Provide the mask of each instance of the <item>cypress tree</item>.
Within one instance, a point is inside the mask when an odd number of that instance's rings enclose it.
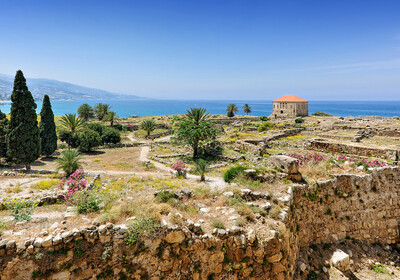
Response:
[[[17,164],[21,163],[25,164],[26,169],[30,171],[30,164],[40,156],[41,146],[40,135],[37,118],[36,111],[37,106],[30,91],[29,91],[23,74],[21,70],[18,70],[15,77],[13,90],[11,96],[12,105],[11,103],[10,118],[9,131],[6,137],[7,149],[7,155],[13,162]]]
[[[2,113],[0,109],[0,158],[2,157],[6,157],[7,148],[6,143],[6,135],[8,127],[8,120],[6,116],[6,114]]]
[[[48,95],[44,95],[43,103],[42,108],[40,113],[41,119],[39,126],[40,131],[41,145],[41,151],[43,155],[48,156],[54,153],[57,148],[57,139],[56,128],[54,120],[54,115],[51,106],[50,100]]]

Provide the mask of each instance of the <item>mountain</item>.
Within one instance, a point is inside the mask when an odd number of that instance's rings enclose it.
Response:
[[[33,96],[36,100],[41,100],[46,93],[53,100],[70,100],[93,99],[139,99],[140,97],[133,95],[127,95],[107,92],[103,90],[85,87],[70,83],[62,82],[55,80],[36,78],[27,78],[27,85]],[[13,87],[14,77],[8,75],[0,74],[0,100],[9,100]]]

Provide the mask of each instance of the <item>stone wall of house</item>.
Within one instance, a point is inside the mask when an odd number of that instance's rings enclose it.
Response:
[[[357,175],[338,175],[333,179],[306,187],[300,186],[293,188],[294,197],[293,208],[296,214],[297,223],[296,227],[300,246],[307,246],[313,243],[319,243],[332,242],[347,238],[353,238],[372,243],[377,242],[385,244],[393,244],[399,242],[400,202],[400,167],[385,167],[374,169],[372,173],[361,176]]]

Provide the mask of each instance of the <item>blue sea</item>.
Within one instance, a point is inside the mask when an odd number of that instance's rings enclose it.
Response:
[[[248,103],[251,107],[253,112],[249,115],[258,116],[271,114],[272,108],[272,100],[253,100],[249,101],[227,100],[156,100],[158,99],[122,100],[85,100],[63,101],[52,101],[52,106],[54,114],[59,116],[68,113],[75,113],[80,104],[87,103],[93,106],[98,102],[110,104],[119,117],[127,117],[132,115],[147,116],[174,114],[182,114],[190,107],[204,107],[212,114],[225,114],[227,105],[232,103],[236,104],[239,109],[239,114],[243,114],[242,110],[243,104]],[[309,113],[320,111],[328,113],[337,116],[383,116],[387,117],[400,116],[400,101],[309,101]],[[10,109],[10,104],[0,105],[0,110],[5,113],[9,113]],[[41,102],[37,102],[38,107],[37,112],[39,113],[42,105]]]

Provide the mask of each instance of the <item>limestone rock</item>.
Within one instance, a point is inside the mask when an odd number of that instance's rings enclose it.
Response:
[[[174,232],[170,232],[165,238],[165,240],[169,243],[181,243],[185,240],[185,236],[184,232],[180,231],[172,231]]]
[[[274,155],[269,157],[269,160],[271,164],[280,169],[285,173],[290,174],[295,174],[299,172],[299,162],[297,159],[284,155]]]
[[[333,254],[331,258],[331,262],[333,266],[337,268],[341,271],[344,272],[349,270],[350,268],[350,258],[348,254],[339,249],[337,249]]]

